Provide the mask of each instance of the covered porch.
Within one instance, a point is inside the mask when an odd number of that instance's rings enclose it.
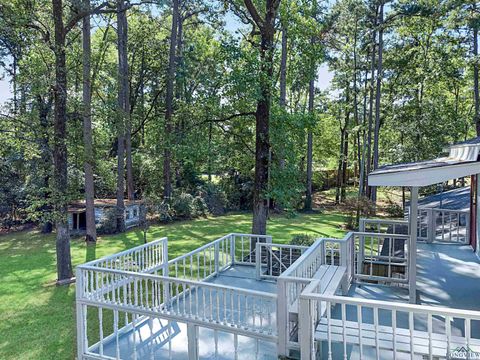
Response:
[[[448,156],[428,161],[384,166],[368,175],[369,186],[406,187],[412,189],[407,221],[372,220],[361,232],[356,261],[357,269],[365,271],[367,276],[357,277],[346,296],[323,296],[318,293],[318,283],[311,283],[301,295],[301,314],[305,319],[311,316],[315,319],[312,326],[307,325],[300,328],[300,337],[306,339],[301,344],[302,359],[324,358],[329,359],[423,359],[480,358],[480,262],[478,256],[478,220],[477,211],[480,137],[450,147]],[[461,177],[471,177],[470,203],[468,211],[419,207],[419,188],[436,184]],[[365,229],[386,235],[381,242],[375,242]],[[310,310],[323,304],[327,307],[327,313],[322,316]],[[400,262],[406,265],[403,271],[399,266]],[[314,335],[309,340],[310,331]]]

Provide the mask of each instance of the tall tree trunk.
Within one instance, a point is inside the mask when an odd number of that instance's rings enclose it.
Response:
[[[268,204],[266,194],[268,186],[269,150],[270,150],[269,129],[271,97],[273,70],[273,63],[275,24],[276,15],[280,1],[278,0],[266,0],[265,15],[262,20],[251,0],[244,0],[246,6],[250,14],[260,29],[261,42],[260,43],[260,67],[259,86],[260,94],[257,100],[256,119],[256,140],[255,163],[255,174],[253,200],[253,211],[252,234],[265,234],[268,214]]]
[[[208,177],[208,181],[211,185],[212,179],[212,133],[213,123],[210,121],[208,125],[208,160],[207,167]]]
[[[306,186],[306,194],[305,199],[304,210],[308,211],[312,211],[312,178],[313,156],[313,136],[312,131],[313,130],[309,129],[307,135],[307,157]],[[310,116],[313,116],[314,110],[315,82],[313,73],[309,83],[309,92],[308,109]]]
[[[83,129],[84,151],[84,178],[86,209],[86,241],[92,242],[96,242],[96,230],[94,204],[94,182],[93,175],[94,157],[92,139],[91,110],[91,45],[90,22],[90,16],[84,16],[83,21],[82,35],[83,39]],[[90,0],[84,0],[84,8],[90,9]]]
[[[376,52],[376,22],[378,9],[375,10],[374,18],[375,20],[373,24],[372,31],[371,59],[370,91],[369,96],[369,109],[368,120],[367,143],[366,170],[366,179],[367,183],[366,192],[367,197],[371,198],[372,187],[368,186],[368,175],[371,171],[372,159],[372,140],[373,118],[373,110],[374,104],[373,100],[374,96],[375,72]]]
[[[67,77],[65,45],[65,32],[63,18],[63,7],[62,0],[52,0],[52,9],[54,24],[55,49],[54,53],[55,57],[55,77],[54,100],[55,107],[54,114],[53,156],[54,164],[53,182],[54,188],[55,209],[57,272],[57,282],[61,282],[71,278],[73,276],[70,250],[70,239],[67,218],[67,152],[66,139],[67,133],[66,129],[67,111]]]
[[[474,121],[476,128],[477,136],[480,136],[480,106],[479,83],[479,71],[478,48],[478,25],[474,23],[473,30],[473,54],[475,58],[474,65],[474,110],[475,108]],[[476,8],[475,3],[472,7]]]
[[[173,109],[174,84],[176,67],[176,50],[179,14],[179,0],[173,0],[172,18],[170,42],[168,71],[167,75],[166,98],[165,123],[164,126],[164,155],[163,170],[164,192],[163,194],[165,199],[169,199],[172,193],[171,178],[172,180],[171,169],[172,121]]]
[[[131,136],[131,114],[130,95],[129,76],[128,53],[128,24],[126,11],[126,7],[122,0],[122,6],[125,10],[120,13],[118,18],[122,23],[121,30],[123,31],[119,35],[121,39],[118,44],[119,60],[122,64],[122,89],[123,87],[122,93],[124,97],[124,113],[125,135],[125,151],[126,173],[126,180],[127,198],[132,201],[135,197],[133,173],[132,151]]]
[[[366,178],[365,174],[366,148],[367,144],[365,127],[367,116],[367,105],[368,83],[368,71],[366,71],[365,74],[364,86],[363,103],[362,127],[362,137],[363,143],[361,155],[360,169],[359,182],[359,197],[363,197],[365,194],[365,178]]]
[[[40,150],[42,163],[43,189],[43,198],[44,204],[41,208],[42,213],[46,215],[41,230],[42,233],[51,233],[53,229],[53,226],[51,218],[51,195],[49,190],[50,186],[50,175],[52,164],[52,155],[50,147],[49,134],[51,125],[49,122],[49,115],[51,111],[52,103],[53,99],[50,93],[46,102],[43,100],[42,96],[37,95],[36,99],[39,115],[39,121],[41,128]]]
[[[349,106],[350,102],[350,86],[347,81],[346,88],[346,99],[345,121],[343,139],[344,144],[342,148],[343,152],[341,155],[342,166],[341,167],[341,176],[342,180],[341,181],[340,202],[344,202],[346,199],[346,188],[348,181],[348,160],[349,142],[349,138],[350,116],[351,114]]]
[[[288,52],[287,54],[288,46],[288,40],[286,27],[282,25],[281,53],[280,74],[280,93],[279,104],[282,109],[285,109],[286,105],[286,94],[287,72],[287,60]]]
[[[384,6],[383,1],[380,4],[379,12],[378,25],[378,53],[377,70],[376,89],[375,112],[374,144],[373,161],[373,168],[374,170],[378,168],[379,158],[379,142],[380,120],[381,94],[381,84],[383,76],[383,14]],[[371,194],[371,198],[374,203],[376,203],[377,197],[377,188],[373,186]]]
[[[340,139],[340,147],[338,164],[336,178],[336,189],[335,204],[340,204],[342,200],[341,197],[341,190],[343,187],[343,175],[342,177],[343,161],[344,148],[345,140],[344,142],[345,136],[345,130],[346,128],[341,126],[340,130],[341,134]]]
[[[348,127],[345,131],[344,138],[344,142],[342,158],[342,169],[341,174],[342,178],[341,185],[342,183],[341,190],[341,202],[345,202],[346,198],[346,188],[348,184],[348,160],[349,142],[349,138]],[[349,112],[347,116],[350,116]]]
[[[280,77],[279,86],[280,90],[279,103],[282,113],[285,113],[286,108],[287,71],[288,42],[287,29],[285,25],[282,25],[281,42],[281,49],[280,72]],[[282,146],[277,149],[277,156],[279,168],[282,170],[285,169],[286,161],[285,157],[285,152]],[[276,202],[274,205],[275,208],[281,205]]]
[[[179,13],[178,22],[177,38],[176,47],[176,82],[175,86],[176,90],[176,95],[174,96],[178,99],[182,99],[183,92],[184,88],[184,79],[183,54],[183,34],[184,20],[183,16]]]
[[[355,26],[354,40],[353,51],[353,82],[354,110],[354,119],[355,125],[358,129],[356,133],[356,142],[357,164],[360,174],[361,170],[360,168],[362,160],[361,151],[360,128],[361,130],[358,109],[358,98],[357,77],[357,73],[358,69],[357,62],[357,38],[358,20],[356,17]],[[360,175],[359,177],[359,189],[360,187]]]
[[[121,232],[125,231],[125,218],[124,214],[125,210],[124,198],[125,184],[125,164],[124,160],[125,152],[125,125],[129,110],[127,106],[128,90],[128,66],[126,60],[126,31],[125,27],[127,22],[124,0],[117,0],[117,14],[118,68],[118,105],[117,128],[117,199],[116,204],[117,232]]]

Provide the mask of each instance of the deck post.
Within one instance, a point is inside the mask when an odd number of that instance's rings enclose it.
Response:
[[[427,238],[427,242],[429,243],[433,243],[436,237],[436,213],[433,209],[429,208],[431,209],[426,209],[428,216],[428,220],[427,224],[428,228],[427,233],[428,231]]]
[[[215,275],[216,277],[219,273],[219,244],[217,241],[214,245],[214,265]]]
[[[298,306],[299,314],[299,334],[300,350],[301,360],[315,360],[316,357],[313,322],[315,312],[313,308],[313,303],[314,301],[300,297]]]
[[[169,277],[169,273],[168,252],[168,238],[162,245],[162,262],[164,263],[162,271],[162,276],[167,277]],[[164,286],[163,291],[163,297],[164,295],[163,301],[164,305],[168,308],[170,300],[170,292],[169,285],[167,282],[167,286]]]
[[[261,260],[261,251],[262,253],[261,247],[261,243],[259,242],[257,242],[255,248],[255,262],[256,276],[256,280],[261,280],[261,269],[262,265]],[[268,270],[267,268],[267,272],[268,274]]]
[[[418,187],[414,186],[411,189],[410,213],[409,226],[409,231],[410,235],[408,251],[408,269],[409,295],[410,303],[415,304],[416,302],[416,267],[417,245],[418,216]]]
[[[288,356],[287,352],[288,350],[288,319],[287,292],[286,281],[280,277],[277,280],[277,324],[278,331],[277,344],[277,348],[278,356]]]
[[[85,317],[86,306],[80,302],[82,291],[84,287],[83,282],[83,275],[80,267],[77,267],[76,272],[76,313],[77,335],[77,360],[83,360],[86,350],[86,326],[85,322],[86,316]]]
[[[235,245],[236,247],[235,240],[235,235],[231,234],[230,237],[230,247],[231,265],[234,266],[235,264],[235,251],[236,253]]]
[[[162,262],[167,265],[164,268],[163,276],[168,276],[168,238],[164,238],[166,239],[166,241],[162,242]]]
[[[188,349],[188,356],[189,360],[197,360],[198,358],[198,326],[195,326],[197,325],[191,323],[187,323],[187,327]]]
[[[356,274],[360,275],[363,274],[363,267],[365,255],[365,238],[362,234],[359,237],[359,248],[357,256],[357,265]],[[362,233],[366,232],[365,219],[360,219],[359,229],[361,233]],[[355,249],[355,238],[353,238],[353,246]],[[355,273],[354,276],[355,282],[358,282],[355,278]],[[361,280],[358,281],[361,282]]]

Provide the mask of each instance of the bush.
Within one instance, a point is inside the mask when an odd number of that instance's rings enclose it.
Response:
[[[316,238],[312,235],[306,234],[294,234],[292,239],[290,242],[290,244],[295,245],[306,246],[310,246],[314,243],[315,239]]]
[[[404,216],[404,212],[401,206],[391,201],[390,200],[387,206],[386,205],[385,211],[389,217],[398,218],[403,218]]]
[[[214,215],[223,215],[226,211],[228,200],[227,202],[227,197],[225,193],[222,189],[217,186],[213,184],[208,184],[205,189],[202,193],[202,196],[207,207],[209,212]]]
[[[251,177],[243,175],[236,171],[232,171],[226,176],[222,177],[219,183],[222,190],[225,194],[228,202],[227,207],[233,210],[251,210],[253,202],[253,190],[254,182]]]
[[[344,206],[346,211],[347,217],[346,225],[347,229],[356,229],[358,226],[358,217],[364,217],[373,216],[375,213],[375,209],[374,204],[369,198],[365,197],[350,197],[345,201]]]
[[[176,217],[185,219],[189,219],[195,217],[194,197],[190,194],[183,192],[173,198],[172,204],[172,208]]]
[[[162,222],[169,222],[173,220],[174,218],[174,214],[172,209],[168,201],[162,201],[157,207],[156,211],[158,214],[159,220]]]
[[[206,203],[202,197],[200,196],[196,196],[193,200],[193,204],[194,212],[193,216],[196,217],[204,216],[204,217],[208,215],[209,211],[209,210]]]

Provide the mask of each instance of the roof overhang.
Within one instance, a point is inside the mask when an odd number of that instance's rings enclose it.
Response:
[[[370,173],[368,177],[368,182],[369,186],[419,186],[417,187],[432,185],[450,180],[480,173],[480,162],[476,161],[464,161],[447,157],[428,161],[414,163],[395,165],[390,165],[382,167]]]

